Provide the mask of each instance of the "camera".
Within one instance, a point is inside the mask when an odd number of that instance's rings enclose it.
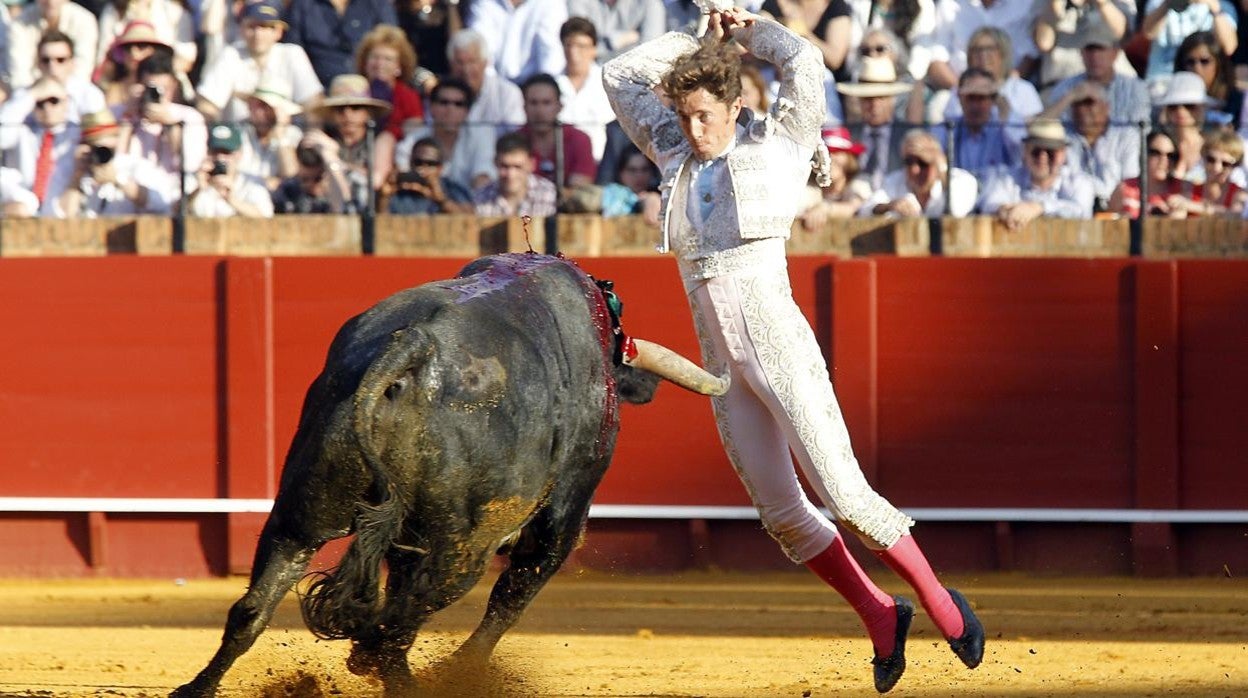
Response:
[[[1175,11],[1181,12],[1187,9],[1190,4],[1190,0],[1169,0],[1169,8]]]
[[[92,163],[98,165],[103,165],[109,163],[113,159],[115,152],[112,147],[98,146],[92,146],[90,154]]]
[[[213,162],[212,168],[209,173],[210,176],[219,176],[228,174],[228,162],[218,159]]]
[[[143,94],[143,101],[146,103],[159,103],[163,97],[163,91],[159,86],[153,85],[147,85]]]
[[[410,172],[403,172],[398,174],[396,180],[400,184],[411,183],[424,185],[428,184],[426,179],[418,173],[409,171]]]

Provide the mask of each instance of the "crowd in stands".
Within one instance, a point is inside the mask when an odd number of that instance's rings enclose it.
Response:
[[[700,10],[689,0],[0,0],[0,216],[83,217],[143,214],[213,217],[343,213],[529,215],[588,212],[607,216],[640,215],[657,226],[661,205],[661,174],[618,128],[601,82],[602,63],[664,32],[695,27]],[[773,18],[809,40],[823,55],[828,113],[822,136],[833,163],[828,187],[809,185],[800,222],[813,229],[836,217],[990,215],[1015,228],[1037,218],[1248,216],[1248,170],[1244,162],[1248,74],[1247,0],[745,0],[746,8]],[[762,115],[776,107],[777,69],[747,55],[741,72],[744,105]]]

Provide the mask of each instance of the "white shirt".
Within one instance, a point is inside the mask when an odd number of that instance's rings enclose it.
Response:
[[[66,115],[68,123],[80,123],[82,114],[96,113],[107,108],[105,98],[101,90],[88,80],[80,78],[75,75],[70,77],[64,88],[70,99]],[[13,92],[8,101],[0,103],[0,127],[22,123],[33,110],[35,105],[28,88],[19,88]]]
[[[601,161],[606,142],[606,124],[614,120],[615,116],[602,83],[601,67],[595,64],[590,67],[590,71],[580,91],[576,91],[566,73],[555,76],[560,88],[563,106],[558,117],[560,121],[574,126],[589,135],[596,161]]]
[[[1010,105],[1009,124],[1024,124],[1029,119],[1043,110],[1043,103],[1035,87],[1029,82],[1017,77],[1010,77],[1001,85],[1000,92]],[[951,91],[951,95],[944,114],[945,120],[956,120],[962,116],[962,110],[956,86]],[[996,118],[996,110],[994,106],[994,118]]]
[[[296,148],[303,137],[303,130],[292,124],[285,126],[279,138],[270,138],[267,143],[262,143],[254,128],[249,124],[242,124],[243,143],[242,152],[238,168],[240,172],[266,180],[271,177],[280,177],[280,151],[282,147]]]
[[[486,175],[491,180],[497,179],[494,164],[494,149],[495,137],[493,127],[487,126],[464,125],[461,129],[452,152],[448,155],[444,154],[445,165],[443,176],[455,181],[470,191],[474,190],[473,180],[480,175]],[[432,126],[422,126],[407,133],[396,146],[394,159],[396,167],[400,172],[408,171],[413,145],[422,138],[433,136]]]
[[[923,215],[931,219],[945,216],[964,217],[973,210],[978,196],[978,183],[973,175],[959,168],[952,168],[949,174],[951,194],[949,204],[949,211],[945,211],[944,179],[939,179],[933,184],[927,205],[923,208]],[[882,187],[876,190],[858,211],[858,216],[875,216],[873,210],[877,205],[886,204],[910,194],[906,181],[906,171],[898,169],[891,172],[885,177]]]
[[[494,60],[494,64],[500,75],[518,84],[531,75],[542,73],[557,75],[564,71],[565,61],[558,30],[568,17],[567,0],[524,0],[517,6],[510,0],[476,0],[469,5],[465,26],[475,29],[485,37]]]
[[[89,175],[80,180],[78,185],[84,196],[78,216],[86,218],[131,215],[140,213],[157,214],[168,214],[171,209],[171,202],[165,180],[166,175],[151,163],[120,152],[114,156],[112,162],[118,183],[99,185]],[[147,192],[146,206],[140,210],[126,196],[121,185],[132,180]],[[56,200],[51,214],[59,218],[67,217]]]
[[[268,218],[273,216],[273,206],[271,196],[263,181],[256,177],[239,173],[233,182],[234,198],[258,209],[263,217]],[[205,186],[192,197],[189,212],[191,216],[216,218],[229,217],[240,215],[236,209],[221,196],[217,189],[211,186]]]
[[[276,43],[266,57],[263,71],[244,43],[238,42],[223,49],[217,60],[205,68],[197,89],[198,95],[222,110],[221,120],[230,121],[246,121],[250,115],[244,98],[254,92],[262,74],[271,81],[275,87],[284,88],[293,101],[305,106],[312,100],[322,94],[324,90],[303,48],[294,44]]]
[[[488,66],[480,89],[467,116],[467,122],[476,125],[488,125],[494,127],[498,136],[522,126],[525,120],[522,90],[514,83],[502,78],[492,66]]]
[[[36,2],[31,2],[22,10],[9,27],[8,35],[8,76],[0,75],[0,79],[7,77],[11,88],[26,87],[32,84],[38,75],[36,62],[39,40],[48,27]],[[90,11],[72,2],[65,2],[60,14],[57,29],[71,37],[74,43],[75,73],[78,77],[89,80],[96,64],[96,48],[99,37],[99,26],[95,17]]]
[[[0,205],[15,204],[20,204],[31,212],[35,212],[39,209],[40,204],[35,194],[24,186],[22,172],[16,169],[0,166]]]
[[[191,173],[198,170],[207,152],[207,129],[202,115],[196,109],[171,102],[168,106],[183,125],[181,143],[166,144],[165,140],[161,137],[165,127],[159,124],[142,120],[136,124],[128,151],[137,157],[148,160],[170,174],[175,176],[178,172]],[[124,105],[114,106],[114,112],[120,122]],[[171,177],[173,189],[177,187],[176,177]]]
[[[967,66],[967,45],[972,34],[981,27],[988,26],[1000,28],[1010,36],[1014,52],[1011,65],[1017,66],[1023,58],[1038,53],[1031,35],[1032,4],[1026,0],[998,0],[990,7],[985,7],[982,0],[937,0],[935,8],[936,16],[936,27],[930,36],[923,39],[920,43],[930,54],[930,61],[943,61],[949,63],[955,75],[960,75]]]
[[[10,165],[15,164],[20,176],[21,187],[33,191],[37,165],[45,131],[41,126],[24,124],[16,128],[0,129],[0,150],[12,150],[7,161]],[[80,141],[80,133],[77,125],[68,123],[53,129],[53,144],[52,148],[53,168],[49,177],[43,204],[39,209],[42,215],[51,210],[50,203],[70,186],[75,164],[74,153]]]

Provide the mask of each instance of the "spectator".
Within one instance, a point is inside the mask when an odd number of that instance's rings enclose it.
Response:
[[[158,55],[168,58],[170,65],[173,65],[173,46],[159,37],[154,28],[148,22],[134,21],[126,25],[125,30],[114,40],[98,70],[98,82],[105,95],[106,102],[110,108],[125,104],[129,99],[138,80],[138,65],[148,58]]]
[[[1134,29],[1137,12],[1136,0],[1034,0],[1032,34],[1040,59],[1036,83],[1042,96],[1049,104],[1048,93],[1059,82],[1084,71],[1081,53],[1084,44],[1083,38],[1095,32],[1099,36],[1105,36],[1112,42],[1106,45],[1117,47],[1123,42],[1125,36]],[[1118,51],[1113,65],[1115,72],[1135,77],[1136,72],[1122,52]]]
[[[389,109],[389,103],[370,96],[368,80],[363,75],[344,73],[334,78],[330,85],[329,95],[316,107],[316,114],[323,122],[321,130],[310,130],[303,141],[319,148],[332,174],[342,174],[346,182],[346,190],[352,192],[350,197],[357,210],[366,210],[370,205],[374,179],[370,177],[370,172],[378,158],[375,152],[369,150],[369,130],[384,121]],[[392,161],[393,153],[383,157]]]
[[[136,157],[119,148],[119,128],[112,111],[104,111],[82,115],[81,141],[75,153],[75,168],[69,185],[57,200],[54,215],[61,218],[89,218],[143,214],[165,215],[170,212],[168,176],[150,162]]]
[[[1179,156],[1174,136],[1166,127],[1158,127],[1151,130],[1146,139],[1147,149],[1146,166],[1147,186],[1147,215],[1168,216],[1172,213],[1168,203],[1170,197],[1190,190],[1190,184],[1175,176],[1174,172]],[[1109,201],[1109,211],[1134,219],[1140,217],[1142,197],[1140,177],[1126,179],[1116,188]],[[1182,216],[1184,212],[1174,211],[1175,216]]]
[[[176,74],[184,76],[189,73],[197,58],[196,30],[192,12],[179,0],[112,0],[104,6],[99,18],[99,38],[96,62],[102,63],[114,41],[123,34],[132,21],[144,21],[155,30],[160,41],[171,46],[174,52],[174,63]]]
[[[469,214],[474,212],[472,193],[464,187],[443,175],[444,165],[443,154],[437,140],[431,137],[426,137],[417,141],[412,148],[409,169],[397,177],[397,192],[389,199],[388,213],[403,215],[423,215],[447,213],[464,213]]]
[[[601,69],[598,62],[597,32],[593,24],[582,17],[572,16],[559,30],[567,67],[564,73],[555,76],[563,99],[563,107],[559,115],[560,122],[575,126],[590,136],[595,161],[601,160],[606,141],[606,125],[615,118],[602,83]]]
[[[1073,133],[1069,134],[1068,160],[1070,167],[1087,175],[1095,182],[1096,211],[1107,210],[1109,198],[1122,179],[1138,176],[1140,165],[1140,139],[1138,127],[1131,125],[1115,125],[1110,122],[1108,94],[1099,84],[1085,80],[1070,93],[1079,93],[1079,98],[1071,104],[1070,110],[1073,116]]]
[[[418,50],[421,73],[433,76],[450,73],[450,66],[447,56],[450,37],[463,28],[460,5],[442,0],[395,0],[399,27],[405,32],[410,44]],[[432,89],[432,81],[427,86],[420,82],[425,94]]]
[[[25,120],[4,128],[0,128],[0,151],[12,151],[10,164],[15,164],[20,175],[19,186],[32,193],[36,203],[32,215],[49,215],[53,208],[52,203],[73,182],[74,152],[79,140],[79,128],[68,121],[69,98],[64,86],[54,78],[42,77],[25,91],[24,101],[33,105]]]
[[[217,122],[208,131],[207,149],[209,157],[197,173],[198,185],[189,202],[189,216],[215,218],[239,216],[250,218],[271,218],[274,212],[272,198],[262,179],[239,171],[240,151],[242,147],[242,135],[240,129],[233,123]]]
[[[559,74],[565,69],[563,53],[559,40],[559,29],[568,16],[567,0],[473,0],[469,6],[464,25],[481,33],[493,53],[494,67],[501,76],[517,84],[538,73]]]
[[[658,188],[660,174],[656,165],[652,162],[634,145],[630,143],[625,149],[619,161],[620,165],[613,181],[602,188],[602,214],[605,218],[629,215],[642,215],[647,224],[658,225],[661,200]]]
[[[988,178],[980,206],[982,213],[995,216],[1012,229],[1019,229],[1041,215],[1069,219],[1087,219],[1092,217],[1095,191],[1093,182],[1084,174],[1066,166],[1067,135],[1060,121],[1049,119],[1036,119],[1029,124],[1023,141],[1024,163],[1023,167],[1001,168]]]
[[[536,164],[525,136],[518,132],[500,136],[495,145],[495,167],[498,173],[497,179],[478,189],[474,194],[475,212],[480,216],[550,216],[556,214],[556,192],[554,184],[535,173]]]
[[[691,0],[664,0],[666,25],[667,31],[686,31],[695,26],[699,20],[702,13],[701,9]]]
[[[1111,123],[1115,125],[1137,124],[1149,120],[1151,108],[1148,89],[1142,79],[1116,71],[1114,67],[1121,54],[1118,41],[1106,26],[1095,26],[1082,36],[1080,54],[1083,62],[1084,72],[1061,81],[1051,89],[1048,105],[1041,113],[1039,117],[1071,120],[1071,104],[1087,98],[1088,90],[1076,90],[1082,83],[1092,83],[1105,88],[1110,108],[1109,115]]]
[[[323,95],[324,89],[304,49],[294,43],[280,43],[288,26],[281,18],[282,0],[256,0],[244,5],[240,18],[241,41],[224,47],[216,60],[205,65],[198,89],[197,107],[206,117],[238,122],[247,118],[249,112],[242,96],[254,93],[261,81],[293,99],[306,109],[313,105]]]
[[[1194,182],[1202,181],[1203,174],[1201,155],[1203,144],[1203,131],[1208,100],[1203,80],[1196,73],[1181,71],[1172,75],[1165,93],[1156,103],[1161,109],[1160,122],[1171,128],[1178,148],[1179,158],[1174,170],[1176,175],[1183,179]]]
[[[393,3],[389,0],[291,0],[286,9],[285,19],[289,27],[284,37],[285,42],[303,47],[321,84],[327,85],[340,75],[353,73],[354,49],[361,43],[365,35],[379,25],[397,25],[397,17]]]
[[[1020,137],[1017,127],[1008,126],[1012,114],[1009,103],[1000,92],[1000,84],[996,76],[982,69],[969,67],[960,75],[957,96],[961,105],[961,116],[951,121],[953,165],[982,178],[991,170],[1002,165],[1010,166],[1020,161]],[[949,135],[946,125],[941,124],[931,130],[938,140],[946,148]]]
[[[445,170],[443,174],[471,192],[495,178],[493,129],[473,128],[465,119],[473,100],[473,93],[466,82],[456,77],[442,77],[432,93],[429,108],[431,124],[408,133],[395,149],[395,162],[401,171],[406,171],[414,143],[423,137],[432,136],[438,143],[444,156]]]
[[[658,37],[666,30],[666,10],[662,0],[567,0],[569,16],[585,18],[597,31],[598,54],[604,62],[642,43]]]
[[[1018,127],[1043,110],[1043,105],[1033,85],[1017,75],[1015,65],[1010,58],[1013,54],[1011,35],[997,27],[981,27],[972,34],[967,47],[967,66],[982,69],[995,76],[1000,86],[999,93],[1010,106],[1008,119],[1005,115],[995,114],[995,120]],[[961,102],[957,99],[950,99],[944,107],[943,120],[952,120],[961,116]]]
[[[849,61],[851,75],[857,75],[861,70],[862,60],[866,58],[889,58],[894,64],[895,72],[911,81],[923,78],[921,73],[917,78],[911,74],[908,67],[910,54],[902,39],[886,28],[878,27],[866,30],[855,52],[850,54]]]
[[[973,35],[983,27],[997,27],[1008,36],[1011,53],[999,56],[1001,62],[1016,69],[1021,76],[1029,74],[1037,52],[1031,37],[1032,4],[1026,0],[935,0],[935,30],[918,44],[931,53],[926,82],[936,90],[949,90],[956,84],[957,78],[970,63],[968,53],[981,48],[971,46]],[[1025,111],[1012,99],[1017,116]],[[940,104],[932,111],[938,114],[943,111],[944,105]]]
[[[1202,31],[1194,33],[1183,40],[1177,52],[1174,67],[1175,72],[1187,71],[1195,73],[1203,79],[1210,105],[1206,112],[1206,124],[1228,126],[1233,130],[1240,128],[1244,102],[1244,93],[1236,86],[1234,72],[1229,55],[1222,51],[1213,32]]]
[[[365,36],[356,53],[356,69],[369,80],[370,96],[390,104],[391,108],[383,129],[378,133],[375,147],[376,159],[373,169],[373,188],[379,188],[389,177],[394,168],[393,156],[396,144],[408,130],[423,125],[424,110],[419,94],[409,85],[416,68],[416,53],[401,30],[393,26],[379,25]]]
[[[491,145],[496,137],[502,133],[513,130],[522,124],[523,98],[517,85],[501,76],[492,64],[490,49],[483,34],[470,28],[453,34],[448,47],[448,54],[452,75],[465,82],[474,95],[471,108],[467,114],[467,123],[470,129],[488,131],[485,135]]]
[[[856,82],[837,84],[839,93],[856,99],[856,105],[848,108],[860,115],[861,123],[851,123],[850,131],[854,140],[865,145],[863,174],[877,191],[882,186],[886,173],[900,166],[900,146],[904,137],[903,126],[895,122],[897,96],[910,91],[911,86],[898,81],[893,62],[886,58],[869,58],[862,61],[861,70]]]
[[[764,0],[759,13],[771,17],[816,46],[822,54],[825,67],[832,72],[839,83],[850,79],[847,58],[852,46],[852,28],[851,9],[845,0]]]
[[[978,185],[972,174],[958,168],[948,169],[944,154],[934,137],[929,132],[913,129],[905,135],[902,145],[902,168],[889,173],[881,188],[876,188],[859,210],[859,216],[880,215],[910,217],[924,216],[930,218],[946,216],[963,217],[969,214],[975,205]],[[947,173],[949,193],[944,192]]]
[[[179,93],[179,82],[175,75],[171,57],[163,53],[155,53],[138,64],[135,84],[131,85],[129,99],[122,105],[113,109],[121,121],[119,132],[120,150],[154,163],[167,173],[174,189],[179,175],[197,171],[203,162],[207,133],[202,115],[191,107],[174,102],[173,96]]]
[[[302,144],[295,150],[298,164],[298,174],[282,181],[273,195],[273,206],[275,214],[332,214],[355,213],[356,209],[349,197],[349,188],[340,172],[335,176],[331,173],[320,147]]]
[[[1151,41],[1145,77],[1156,94],[1164,89],[1168,77],[1174,73],[1175,58],[1182,41],[1188,36],[1198,31],[1212,31],[1217,37],[1218,43],[1227,54],[1233,54],[1238,46],[1237,23],[1237,13],[1231,0],[1147,0],[1141,31]]]
[[[1232,172],[1243,160],[1244,143],[1237,134],[1222,130],[1209,133],[1202,150],[1205,176],[1204,183],[1185,187],[1183,191],[1169,195],[1165,201],[1171,217],[1226,216],[1241,217],[1248,197],[1247,191],[1230,181]]]
[[[930,49],[927,39],[936,30],[934,0],[847,0],[852,12],[852,25],[849,43],[851,47],[857,47],[860,55],[876,55],[872,54],[861,54],[862,46],[869,40],[872,30],[881,30],[896,38],[899,58],[899,73],[905,73],[915,80],[921,79],[926,73],[930,62]]]
[[[740,72],[742,86],[741,95],[743,102],[743,106],[754,112],[755,118],[760,118],[768,113],[770,102],[769,90],[765,79],[761,71],[755,64],[743,61]]]
[[[72,47],[72,39],[54,28],[45,33],[38,46],[38,63],[42,77],[51,77],[63,85],[68,95],[66,118],[71,123],[78,124],[81,113],[98,111],[105,108],[104,94],[90,80],[79,76],[75,72],[75,60]],[[0,99],[0,127],[20,123],[33,110],[34,102],[27,88],[17,88],[7,101]]]
[[[0,82],[7,83],[10,89],[30,86],[38,75],[36,62],[40,40],[46,31],[54,29],[71,38],[75,54],[75,68],[79,77],[89,79],[96,62],[96,48],[99,37],[99,24],[91,12],[70,0],[35,0],[26,4],[7,25],[8,43],[0,48],[7,52],[7,74],[0,74]]]
[[[250,117],[242,124],[243,142],[243,152],[238,169],[243,173],[257,177],[265,181],[267,187],[272,190],[285,179],[296,175],[297,167],[296,149],[303,137],[302,129],[292,123],[292,118],[303,109],[289,97],[284,84],[262,77],[254,92],[246,99]]]
[[[593,185],[597,167],[589,136],[571,125],[558,123],[558,115],[563,107],[558,84],[552,76],[538,73],[527,80],[522,86],[526,124],[519,130],[529,141],[537,167],[537,173],[555,183],[557,190],[574,189]]]
[[[821,229],[829,219],[853,217],[872,193],[871,184],[859,175],[858,159],[865,147],[853,141],[846,127],[823,128],[822,138],[829,151],[830,163],[828,170],[829,184],[821,188],[815,187],[815,201],[806,207],[798,217],[804,228],[810,230]]]

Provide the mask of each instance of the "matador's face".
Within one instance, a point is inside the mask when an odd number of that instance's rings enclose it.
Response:
[[[720,101],[702,87],[695,91],[675,99],[673,105],[678,116],[680,128],[691,145],[694,156],[701,160],[711,159],[719,155],[729,144],[735,134],[736,120],[742,105],[742,99],[738,97],[728,104]]]

